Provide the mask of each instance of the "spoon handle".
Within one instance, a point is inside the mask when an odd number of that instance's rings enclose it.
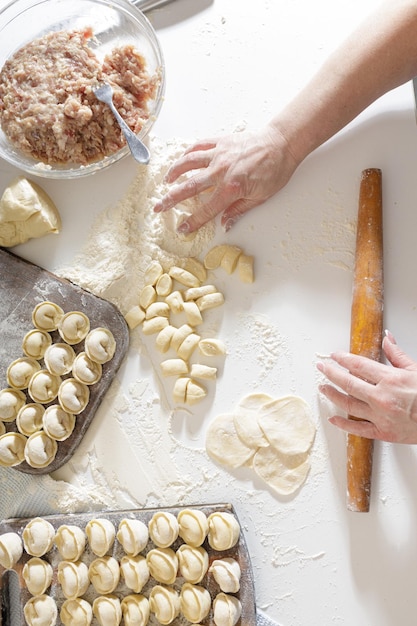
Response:
[[[144,143],[136,136],[119,113],[112,101],[108,101],[108,105],[116,118],[120,126],[131,151],[133,157],[140,163],[147,164],[150,159],[150,154],[148,149]]]

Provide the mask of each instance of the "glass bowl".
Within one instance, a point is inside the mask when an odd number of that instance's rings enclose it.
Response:
[[[96,56],[101,59],[116,47],[131,44],[142,54],[146,61],[146,68],[149,74],[159,73],[160,79],[154,99],[148,101],[149,116],[138,135],[143,140],[149,132],[158,116],[162,104],[165,87],[165,71],[162,50],[154,29],[144,14],[128,0],[14,0],[0,10],[0,68],[19,49],[31,41],[53,31],[80,29],[92,27],[95,41],[91,45]],[[41,177],[57,179],[72,179],[92,174],[107,168],[129,154],[129,148],[125,146],[113,154],[98,161],[82,165],[70,163],[66,164],[45,164],[23,153],[11,143],[0,128],[0,157],[25,172]]]

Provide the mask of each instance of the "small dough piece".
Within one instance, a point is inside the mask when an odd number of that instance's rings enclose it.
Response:
[[[85,532],[92,552],[99,557],[103,557],[113,546],[115,540],[116,532],[114,525],[111,521],[105,518],[94,518],[88,522],[85,528]]]
[[[165,297],[171,293],[172,289],[172,279],[170,275],[164,272],[158,279],[155,286],[156,292],[160,297]]]
[[[71,600],[65,600],[61,606],[60,619],[64,626],[90,626],[93,618],[93,613],[91,604],[83,598],[76,598]]]
[[[25,436],[20,433],[12,432],[7,432],[0,436],[0,467],[13,467],[21,463],[25,457],[25,450],[27,439]]]
[[[176,290],[173,291],[165,297],[165,301],[169,306],[173,314],[180,314],[183,310],[184,300],[181,291]]]
[[[26,395],[21,391],[11,388],[8,388],[0,390],[0,420],[7,423],[14,421],[17,417],[20,410],[26,403]]]
[[[6,569],[11,569],[15,566],[22,556],[23,552],[23,547],[22,540],[18,534],[14,532],[8,532],[0,535],[0,565]]]
[[[216,292],[204,295],[196,300],[196,303],[200,311],[204,311],[210,309],[220,306],[224,304],[224,295],[220,292],[216,291]]]
[[[179,535],[183,540],[184,542],[192,547],[197,547],[202,545],[208,533],[208,523],[206,514],[202,511],[198,509],[186,509],[181,510],[178,514],[177,518],[179,526]]]
[[[180,376],[175,382],[173,390],[173,399],[175,403],[182,404],[186,402],[186,392],[188,384],[191,379],[185,376]]]
[[[239,277],[242,283],[249,284],[254,283],[254,257],[251,255],[242,254],[239,256],[237,266]]]
[[[276,450],[285,455],[296,455],[306,453],[311,447],[315,437],[316,429],[311,417],[309,405],[300,397],[296,396],[286,396],[272,401],[263,405],[258,415],[258,422],[261,428],[269,442]]]
[[[179,573],[186,581],[195,584],[201,582],[208,570],[209,564],[209,559],[207,551],[201,546],[192,546],[187,544],[183,544],[177,549],[177,554],[179,566]]]
[[[215,559],[210,566],[209,571],[220,588],[220,590],[226,593],[237,593],[240,588],[241,569],[237,560],[229,557],[219,559]]]
[[[176,352],[187,337],[193,333],[193,328],[188,324],[184,324],[179,327],[173,335],[171,341],[171,346]]]
[[[24,337],[22,343],[22,349],[25,355],[39,360],[43,358],[46,350],[52,343],[52,337],[48,332],[37,329],[29,330]]]
[[[102,378],[102,368],[101,364],[89,358],[85,352],[80,352],[75,359],[72,368],[72,376],[78,381],[86,385],[92,385],[97,383]]]
[[[184,300],[187,301],[195,300],[209,294],[216,293],[218,290],[214,285],[210,284],[205,284],[195,288],[190,288],[184,291]]]
[[[187,405],[192,405],[196,404],[204,399],[207,395],[207,389],[200,384],[195,381],[191,378],[188,383],[186,389],[186,396],[185,400]]]
[[[136,519],[123,518],[119,524],[116,536],[124,551],[128,555],[135,556],[144,550],[149,540],[149,533],[147,525],[140,520]]]
[[[189,271],[183,268],[174,265],[170,268],[169,273],[172,279],[187,287],[196,287],[200,286],[200,281],[197,277]]]
[[[35,432],[41,430],[42,426],[42,421],[45,410],[44,406],[38,403],[30,403],[23,406],[20,410],[16,418],[16,425],[19,432],[28,437]]]
[[[199,343],[199,349],[202,354],[206,356],[222,356],[226,354],[226,351],[224,343],[221,340],[213,338],[207,338],[205,339],[201,339]]]
[[[140,305],[135,305],[128,311],[124,317],[126,322],[131,330],[132,330],[138,326],[144,321],[145,317],[145,312]]]
[[[25,550],[30,556],[40,557],[46,554],[54,546],[55,530],[52,524],[48,521],[40,517],[36,517],[29,521],[24,528],[22,534],[22,538]]]
[[[55,600],[50,596],[46,594],[41,594],[43,595],[33,596],[24,606],[24,615],[27,626],[55,626],[58,615],[58,609]]]
[[[44,356],[44,362],[47,369],[50,373],[59,376],[67,375],[71,370],[75,359],[75,353],[72,347],[66,343],[55,343],[46,349]]]
[[[62,317],[58,326],[58,330],[61,337],[65,342],[71,345],[77,344],[84,340],[90,329],[90,321],[87,315],[80,311],[69,311]]]
[[[177,576],[178,566],[178,558],[174,550],[170,548],[154,548],[149,551],[146,556],[147,563],[149,568],[150,574],[155,580],[166,585],[170,585],[174,583]]]
[[[141,555],[131,556],[125,555],[120,562],[120,573],[127,587],[136,593],[140,593],[145,585],[148,581],[150,576],[149,568],[145,557]]]
[[[161,277],[164,271],[162,266],[160,262],[156,260],[152,260],[148,267],[146,268],[144,276],[144,281],[145,285],[155,285],[160,277]]]
[[[235,546],[238,542],[240,534],[240,526],[235,516],[231,513],[220,511],[216,511],[208,516],[209,531],[207,536],[209,544],[214,550],[222,551],[227,550]]]
[[[45,432],[41,430],[30,435],[27,439],[24,452],[25,460],[32,468],[41,468],[46,467],[51,464],[53,460],[54,460],[58,450],[57,441],[53,439]]]
[[[99,596],[94,599],[92,607],[94,615],[100,626],[117,626],[121,623],[122,615],[121,604],[119,599],[116,595],[108,594],[109,595]]]
[[[264,448],[260,448],[256,453],[253,460],[253,468],[260,478],[266,482],[268,486],[281,495],[290,495],[294,493],[302,486],[306,479],[310,469],[310,458],[308,453],[296,455],[289,455],[281,454],[271,446]]]
[[[185,301],[183,307],[187,322],[190,326],[194,327],[199,325],[203,322],[203,318],[200,310],[196,302],[192,301]]]
[[[172,376],[179,376],[188,373],[188,366],[187,362],[182,359],[178,358],[170,358],[172,359],[167,359],[160,363],[161,370],[163,375],[167,377]]]
[[[201,337],[195,333],[191,333],[186,337],[180,345],[177,351],[177,355],[182,359],[188,361],[199,344]]]
[[[157,296],[156,289],[151,285],[146,285],[141,291],[139,295],[139,306],[146,311],[149,306],[157,300]]]
[[[49,405],[45,411],[42,422],[45,433],[51,438],[57,441],[64,441],[71,435],[75,427],[76,419],[74,415],[63,410],[60,405]]]
[[[167,325],[159,332],[157,336],[155,341],[155,345],[158,351],[162,353],[166,353],[171,346],[171,342],[174,335],[177,329],[171,325]]]
[[[220,266],[230,275],[235,271],[238,261],[238,260],[242,253],[242,249],[240,247],[232,245],[227,245],[224,253],[221,259]]]
[[[32,313],[32,320],[33,324],[37,329],[49,332],[52,331],[57,330],[59,324],[64,314],[64,312],[60,306],[50,301],[44,301],[38,304],[37,304]]]
[[[88,386],[80,382],[74,378],[66,378],[61,384],[59,388],[58,399],[63,410],[74,415],[79,415],[87,406],[89,401],[90,393]]]
[[[235,469],[247,464],[252,460],[255,450],[244,443],[238,435],[235,427],[234,414],[228,413],[223,413],[214,418],[209,425],[206,435],[206,450],[208,455],[217,462],[226,467]]]
[[[90,582],[91,582],[96,592],[101,595],[111,594],[118,585],[120,577],[120,569],[118,561],[112,556],[104,556],[93,560],[88,569]]]
[[[216,626],[234,626],[240,619],[242,608],[240,600],[234,596],[220,592],[215,598],[213,602],[213,619]]]
[[[145,319],[142,326],[142,330],[145,335],[149,335],[158,333],[170,324],[166,316],[158,316],[150,319]]]
[[[0,421],[0,435],[5,434],[6,430],[6,429],[5,425],[3,421]]]
[[[210,249],[204,258],[204,264],[205,268],[210,270],[217,269],[220,265],[223,257],[225,253],[228,246],[224,244],[220,244],[222,245],[217,245]]]
[[[157,511],[150,520],[148,526],[150,538],[157,547],[166,548],[172,545],[179,535],[179,525],[176,516],[169,512],[161,511]]]
[[[165,625],[172,623],[179,614],[180,612],[180,600],[178,592],[173,587],[164,587],[160,585],[155,585],[152,589],[149,596],[149,603],[150,611],[155,615],[156,619],[160,624]]]
[[[47,369],[41,369],[34,373],[30,381],[28,388],[28,392],[30,396],[35,403],[48,404],[53,401],[54,401],[57,396],[62,381],[61,377],[50,373]]]
[[[183,616],[191,623],[197,624],[207,617],[211,607],[211,597],[209,591],[202,586],[188,583],[184,583],[181,588],[180,597],[180,610]]]
[[[41,367],[38,361],[30,357],[22,357],[11,362],[7,369],[6,376],[8,385],[12,388],[22,390],[27,388],[32,377],[35,372],[39,371]]]
[[[156,301],[149,306],[146,310],[145,317],[147,319],[151,319],[157,317],[164,317],[169,318],[170,312],[170,308],[168,304],[164,302],[160,301]]]
[[[79,526],[73,525],[62,525],[58,527],[55,535],[54,542],[63,560],[70,561],[78,561],[83,553],[86,545],[86,536],[83,530]]]
[[[259,447],[265,447],[269,445],[269,442],[261,428],[258,422],[258,416],[261,409],[264,405],[273,400],[273,398],[267,394],[255,392],[244,396],[239,402],[234,413],[234,423],[236,431],[241,440],[249,447],[256,449]]]
[[[179,265],[196,276],[202,284],[207,278],[207,272],[203,262],[198,259],[194,257],[187,257],[183,263],[179,263]]]
[[[68,599],[74,599],[85,594],[90,584],[88,567],[83,561],[60,561],[58,565],[57,576],[58,581],[61,586],[64,596]]]
[[[37,238],[52,233],[59,233],[61,226],[61,221],[58,209],[48,194],[37,184],[20,175],[12,180],[4,191],[0,200],[0,245],[4,247],[11,247],[25,242],[32,238]]]
[[[203,379],[203,380],[210,379],[216,379],[217,375],[217,368],[206,365],[205,364],[193,363],[191,366],[190,373],[192,378]]]
[[[38,557],[31,557],[25,564],[22,570],[22,577],[28,590],[31,595],[35,596],[44,594],[52,582],[53,570],[51,565],[46,561]]]
[[[121,602],[121,607],[125,626],[147,626],[150,615],[149,601],[144,595],[138,594],[131,594],[124,597]]]
[[[84,347],[87,354],[92,360],[98,363],[103,364],[109,361],[113,358],[116,348],[116,342],[112,333],[108,328],[99,327],[90,331],[86,337]]]

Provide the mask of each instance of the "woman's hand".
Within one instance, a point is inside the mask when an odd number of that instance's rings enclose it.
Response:
[[[351,420],[337,415],[330,418],[330,422],[347,432],[368,438],[384,440],[390,442],[417,444],[417,364],[397,346],[391,333],[387,333],[382,344],[385,355],[391,365],[387,365],[359,356],[347,353],[335,353],[331,355],[333,362],[318,363],[317,367],[333,385],[325,384],[320,386],[320,391],[346,414],[366,421]]]
[[[186,199],[199,196],[201,203],[193,215],[181,223],[178,229],[183,234],[194,232],[217,215],[222,214],[221,223],[227,232],[240,217],[254,207],[266,201],[287,183],[298,164],[291,154],[287,142],[280,132],[270,124],[258,132],[240,132],[227,136],[199,142],[188,149],[171,167],[166,176],[166,182],[175,183],[182,174],[190,174],[185,180],[170,188],[168,192],[154,207],[155,212],[167,211]]]

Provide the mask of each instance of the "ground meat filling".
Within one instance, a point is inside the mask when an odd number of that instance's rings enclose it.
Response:
[[[138,133],[149,116],[148,104],[155,96],[159,81],[159,74],[149,75],[144,57],[130,44],[113,50],[101,63],[89,45],[93,37],[92,29],[81,30],[52,32],[31,42],[16,52],[4,65],[0,73],[0,121],[3,132],[12,144],[27,155],[50,165],[68,163],[85,165],[111,155],[125,145],[124,137],[108,106],[98,101],[91,89],[102,81],[110,82],[114,89],[114,104],[133,132]]]

